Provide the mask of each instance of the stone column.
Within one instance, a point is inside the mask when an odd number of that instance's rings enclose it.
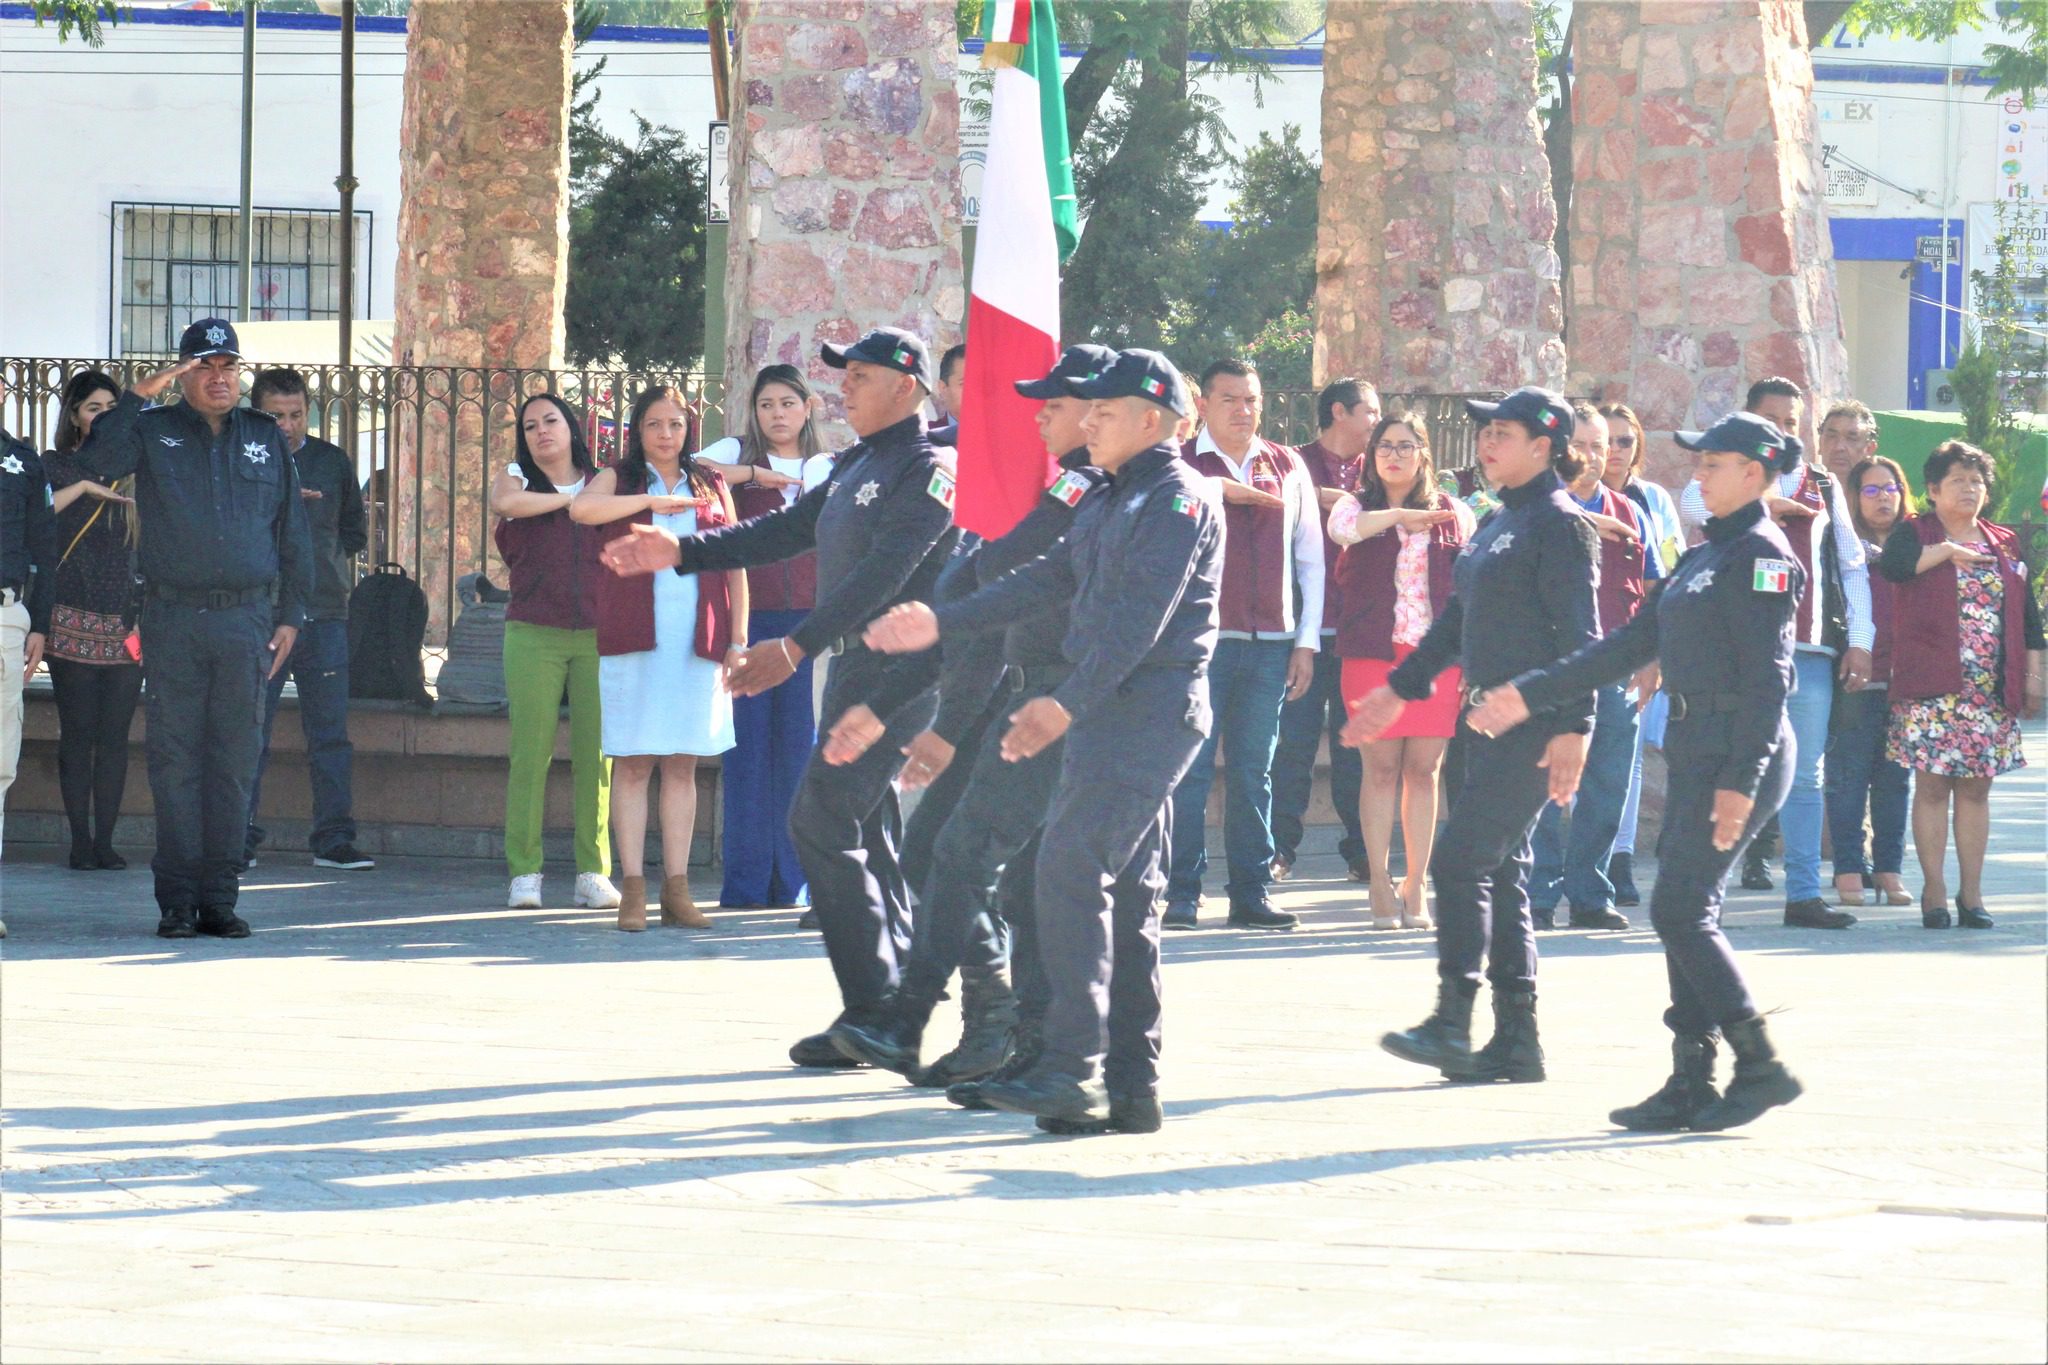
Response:
[[[1630,402],[1652,433],[1651,472],[1677,483],[1689,461],[1667,438],[1673,428],[1704,426],[1739,405],[1749,382],[1779,374],[1808,388],[1807,420],[1829,400],[1846,394],[1847,367],[1817,155],[1807,37],[1801,5],[1792,0],[1661,0],[1651,3],[1582,0],[1575,10],[1574,176],[1568,285],[1572,389]]]
[[[959,339],[965,313],[959,226],[957,44],[953,6],[917,0],[740,0],[733,130],[725,356],[729,418],[735,431],[753,374],[767,363],[795,363],[823,385],[826,409],[836,422],[841,413],[836,384],[817,358],[820,341],[848,342],[875,325],[898,325],[923,335],[937,350]]]
[[[399,365],[551,369],[563,363],[568,230],[568,126],[572,38],[569,0],[415,0],[410,9],[401,133],[401,201],[395,286],[394,356]],[[491,550],[484,539],[485,429],[491,427],[491,448],[508,450],[516,386],[509,374],[451,382],[423,373],[413,402],[399,408],[392,425],[392,545],[410,548],[417,526],[423,549],[419,570],[431,609],[429,641],[445,639],[450,576],[485,567]]]
[[[1532,8],[1525,0],[1328,0],[1325,38],[1315,372],[1319,382],[1349,373],[1394,392],[1461,392],[1563,382],[1565,359],[1560,332],[1559,270],[1552,243],[1556,214],[1537,116]]]

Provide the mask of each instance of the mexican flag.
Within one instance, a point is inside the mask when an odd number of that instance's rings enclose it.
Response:
[[[1059,48],[1051,0],[985,0],[983,67],[993,69],[992,108],[967,324],[968,353],[959,444],[956,523],[989,538],[1004,534],[1026,515],[1045,490],[1053,471],[1033,424],[1038,402],[1016,395],[1012,381],[1041,378],[1060,356],[1059,266],[1077,245],[1076,206],[1064,110]]]

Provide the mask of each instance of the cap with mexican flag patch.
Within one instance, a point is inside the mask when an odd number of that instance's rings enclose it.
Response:
[[[1533,435],[1550,436],[1553,440],[1553,452],[1560,450],[1573,436],[1574,418],[1571,406],[1559,393],[1536,386],[1523,386],[1495,402],[1466,400],[1465,406],[1471,419],[1480,426],[1499,419],[1523,423]]]
[[[828,366],[843,369],[852,361],[870,363],[911,375],[929,390],[933,382],[928,350],[924,341],[910,331],[889,327],[871,329],[852,345],[838,346],[828,342],[821,344],[821,357]]]
[[[1776,473],[1788,473],[1796,468],[1803,453],[1803,444],[1798,437],[1786,434],[1771,420],[1754,413],[1739,411],[1728,414],[1704,431],[1675,431],[1672,437],[1681,447],[1698,452],[1730,452],[1757,461]]]
[[[1100,374],[1091,378],[1066,380],[1069,391],[1080,397],[1092,399],[1139,397],[1156,403],[1183,417],[1192,410],[1186,383],[1177,367],[1164,355],[1152,350],[1132,349],[1118,353],[1113,363]]]
[[[1050,372],[1040,380],[1015,380],[1014,387],[1019,396],[1042,400],[1070,395],[1066,380],[1092,378],[1106,371],[1116,360],[1117,353],[1109,348],[1092,344],[1078,344],[1067,347]]]

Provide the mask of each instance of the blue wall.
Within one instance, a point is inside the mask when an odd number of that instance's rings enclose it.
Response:
[[[1961,342],[1961,310],[1964,304],[1964,271],[1960,263],[1946,267],[1948,311],[1942,309],[1941,267],[1915,261],[1917,237],[1941,235],[1944,221],[1938,218],[1834,218],[1829,220],[1836,259],[1915,263],[1910,283],[1911,301],[1908,308],[1907,391],[1910,406],[1917,409],[1926,407],[1926,371],[1943,367],[1942,338],[1946,331],[1948,357],[1951,362]],[[1947,232],[1957,243],[1958,257],[1962,256],[1963,219],[1950,218]]]

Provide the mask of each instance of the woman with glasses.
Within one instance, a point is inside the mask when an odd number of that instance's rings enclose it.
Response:
[[[1825,788],[1838,901],[1843,905],[1862,906],[1865,889],[1872,879],[1884,903],[1901,907],[1912,902],[1901,881],[1909,782],[1908,770],[1884,754],[1890,706],[1889,678],[1894,586],[1880,574],[1870,580],[1875,631],[1872,676],[1863,689],[1838,695],[1825,762]],[[1871,562],[1875,563],[1887,538],[1900,522],[1914,515],[1913,496],[1901,468],[1889,458],[1874,456],[1858,460],[1845,474],[1852,521]],[[1869,857],[1866,862],[1865,813],[1869,816]]]

